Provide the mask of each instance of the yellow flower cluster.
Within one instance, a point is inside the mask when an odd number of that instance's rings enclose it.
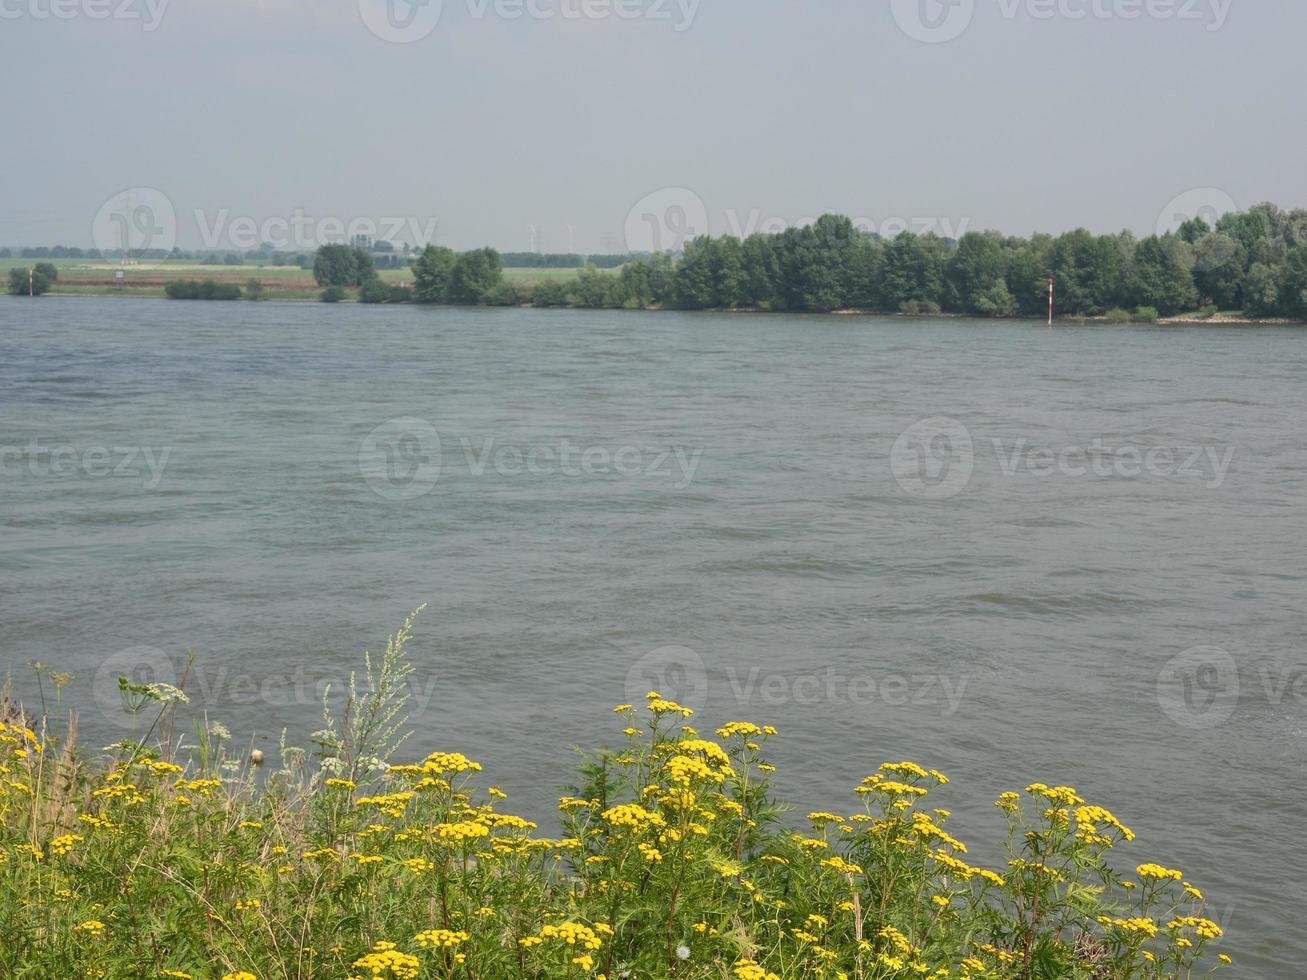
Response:
[[[1050,787],[1042,783],[1035,783],[1025,788],[1028,795],[1041,797],[1062,807],[1073,807],[1085,802],[1077,793],[1074,788],[1065,786]]]
[[[646,708],[657,717],[666,714],[678,714],[683,718],[689,718],[693,713],[692,709],[684,707],[673,701],[664,698],[656,692],[651,691],[646,696],[647,701]]]
[[[1182,881],[1184,876],[1181,871],[1167,868],[1156,864],[1141,864],[1136,869],[1136,873],[1142,878],[1157,880],[1169,880]]]
[[[469,941],[471,935],[464,931],[453,931],[445,929],[434,929],[418,933],[413,939],[424,948],[454,948]]]
[[[392,977],[398,980],[416,980],[419,974],[420,964],[415,956],[396,950],[394,943],[380,942],[373,946],[373,951],[361,957],[353,963],[354,968],[369,971],[373,977]]]
[[[1206,918],[1187,916],[1189,917],[1178,917],[1168,924],[1168,929],[1172,930],[1191,929],[1202,939],[1216,939],[1223,936],[1224,932],[1217,924]]]
[[[1134,840],[1135,836],[1133,832],[1118,821],[1111,812],[1101,806],[1088,805],[1079,807],[1074,811],[1077,824],[1077,836],[1085,841],[1107,847],[1113,846],[1114,840],[1110,836],[1099,833],[1099,826],[1103,825],[1117,832],[1121,839],[1128,842]]]
[[[731,720],[704,739],[686,722],[691,711],[651,691],[644,725],[631,705],[617,706],[628,731],[585,788],[560,800],[561,839],[537,838],[535,822],[494,810],[505,793],[472,785],[480,765],[460,753],[433,752],[422,762],[351,779],[310,777],[306,806],[247,790],[238,774],[202,780],[157,759],[121,765],[43,825],[26,815],[41,808],[25,802],[14,829],[3,778],[22,774],[27,793],[45,789],[34,759],[15,763],[17,748],[35,756],[40,746],[9,725],[0,744],[0,900],[7,882],[34,883],[0,906],[17,933],[27,920],[75,923],[76,943],[62,925],[63,957],[72,948],[82,960],[39,960],[33,975],[156,975],[189,980],[186,971],[151,968],[129,940],[130,906],[162,900],[142,858],[163,839],[185,856],[168,873],[206,904],[173,914],[192,970],[236,956],[263,975],[317,975],[360,980],[413,980],[427,976],[578,976],[611,959],[616,975],[708,975],[742,980],[905,980],[987,980],[1014,975],[1025,954],[982,942],[1019,943],[993,925],[1036,893],[1048,921],[1068,922],[1065,934],[1035,936],[1071,958],[1067,937],[1081,933],[1103,950],[1102,975],[1160,977],[1173,961],[1187,968],[1222,931],[1202,915],[1202,894],[1173,869],[1141,863],[1134,903],[1122,903],[1098,886],[1115,882],[1102,851],[1135,837],[1108,809],[1084,803],[1073,787],[1038,784],[998,797],[1013,843],[1007,876],[966,863],[967,845],[949,832],[950,812],[921,802],[949,781],[943,773],[908,761],[886,762],[857,786],[862,814],[811,810],[804,833],[778,826],[760,752],[774,728]],[[103,888],[104,870],[113,868],[122,894]],[[402,949],[376,936],[411,936]],[[263,934],[305,938],[270,945]],[[23,940],[39,951],[43,938],[31,931]],[[620,936],[595,918],[622,923]],[[523,935],[522,922],[538,923],[538,933]],[[237,971],[228,980],[253,980],[254,974]]]
[[[49,843],[49,847],[50,853],[57,855],[65,855],[71,852],[77,843],[83,842],[84,838],[78,835],[74,835],[68,834],[59,836],[52,839]]]
[[[566,921],[556,925],[551,924],[543,926],[538,934],[519,940],[520,944],[528,949],[553,941],[577,950],[570,962],[587,972],[593,968],[594,962],[591,953],[601,948],[602,942],[601,935],[612,936],[614,931],[607,924],[597,923],[592,927],[573,921]]]
[[[1099,923],[1105,927],[1113,927],[1126,932],[1139,934],[1149,938],[1155,937],[1158,932],[1157,924],[1153,919],[1145,917],[1124,918],[1113,918],[1105,916],[1099,918]]]
[[[777,974],[769,972],[752,960],[738,960],[733,966],[733,975],[736,980],[781,980]]]
[[[660,814],[648,810],[638,804],[620,804],[602,812],[600,816],[602,820],[615,827],[627,827],[636,832],[641,832],[651,827],[660,827],[665,826],[665,821]]]

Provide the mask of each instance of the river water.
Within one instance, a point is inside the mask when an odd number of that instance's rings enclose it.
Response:
[[[480,760],[522,813],[545,818],[576,760],[569,747],[618,742],[611,706],[657,688],[701,709],[704,728],[739,717],[777,725],[778,788],[802,810],[856,806],[850,787],[884,760],[910,758],[954,777],[938,798],[955,812],[953,831],[976,845],[999,829],[991,799],[1035,780],[1073,784],[1138,832],[1127,859],[1181,867],[1206,893],[1244,976],[1301,977],[1307,946],[1296,923],[1307,896],[1304,771],[1307,732],[1307,331],[1294,328],[1172,328],[946,320],[168,302],[105,298],[0,299],[0,603],[3,664],[30,705],[38,694],[25,663],[36,659],[76,675],[62,697],[80,710],[83,744],[102,745],[124,734],[113,681],[120,673],[169,680],[193,648],[192,708],[273,755],[282,728],[300,746],[319,725],[323,684],[337,685],[417,605],[409,754],[456,749]]]

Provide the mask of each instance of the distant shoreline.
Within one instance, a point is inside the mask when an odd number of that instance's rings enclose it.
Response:
[[[1025,316],[988,317],[956,312],[912,313],[866,309],[842,309],[823,312],[803,311],[775,311],[745,308],[682,310],[671,307],[656,307],[633,310],[618,308],[599,309],[582,306],[535,306],[528,304],[495,307],[482,304],[481,309],[547,309],[589,312],[654,313],[668,312],[755,315],[789,315],[809,317],[871,317],[912,320],[959,320],[1042,323],[1042,318]],[[1307,321],[1284,318],[1254,318],[1232,313],[1218,313],[1204,318],[1191,313],[1159,318],[1150,322],[1110,323],[1106,316],[1075,316],[1055,317],[1055,324],[1100,324],[1112,326],[1304,326]],[[46,296],[60,298],[133,298],[167,300],[160,289],[107,286],[72,289],[54,287]],[[293,296],[271,296],[258,302],[322,303],[315,292],[311,295]],[[478,308],[451,304],[363,304],[352,297],[338,304],[321,305],[404,305],[437,308]],[[245,299],[230,302],[250,302]],[[26,297],[12,297],[21,301]],[[175,300],[180,303],[195,301]]]

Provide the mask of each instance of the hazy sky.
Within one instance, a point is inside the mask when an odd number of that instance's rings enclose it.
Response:
[[[421,8],[393,0],[0,0],[0,63],[6,97],[0,140],[0,244],[90,245],[127,188],[163,226],[172,207],[181,247],[239,247],[265,234],[291,242],[348,225],[411,241],[435,225],[440,244],[524,250],[534,242],[545,251],[619,251],[648,244],[655,226],[664,245],[687,230],[746,231],[837,210],[893,232],[896,220],[945,232],[994,227],[1013,234],[1071,229],[1152,231],[1174,197],[1191,191],[1184,203],[1307,205],[1307,76],[1301,68],[1307,4],[1300,0],[674,0],[430,0]]]

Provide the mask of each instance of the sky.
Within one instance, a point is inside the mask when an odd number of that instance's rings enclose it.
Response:
[[[0,71],[7,97],[0,146],[0,245],[111,246],[116,239],[193,248],[304,247],[354,231],[401,242],[598,253],[676,246],[690,234],[773,230],[834,210],[884,234],[905,227],[955,236],[965,230],[1151,232],[1184,216],[1273,201],[1285,207],[1307,206],[1307,74],[1300,69],[1307,5],[1300,0],[428,0],[414,7],[405,0],[0,0]]]

